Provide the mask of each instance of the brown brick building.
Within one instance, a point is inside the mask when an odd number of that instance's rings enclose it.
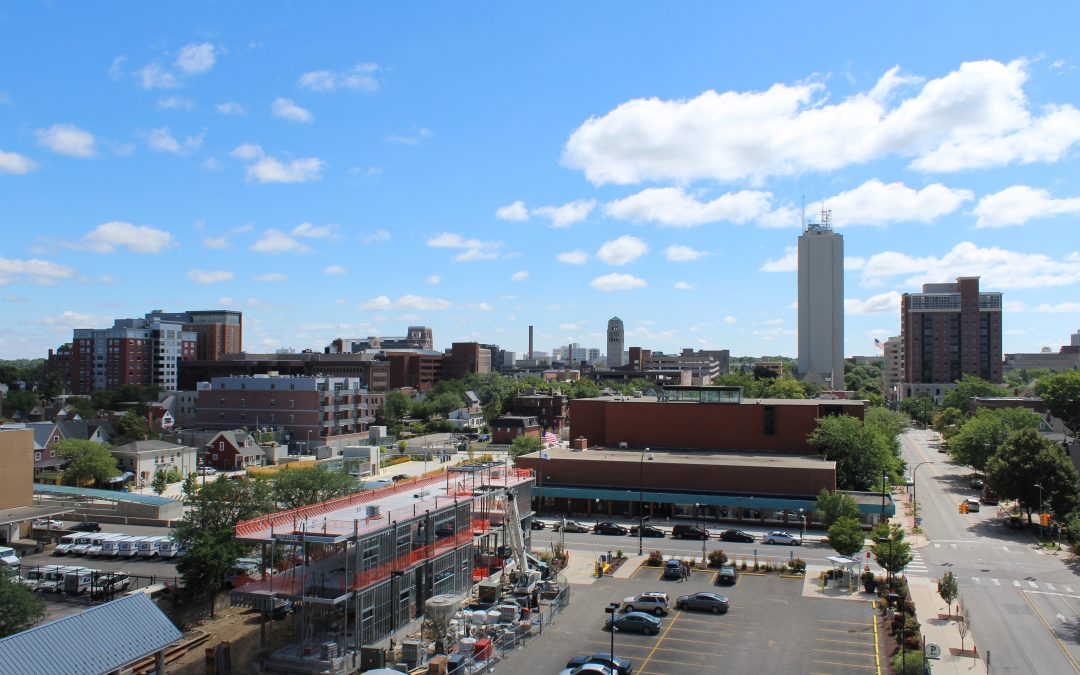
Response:
[[[535,417],[543,429],[558,434],[567,427],[569,419],[569,399],[563,394],[545,394],[529,393],[516,396],[513,402],[512,411],[514,415]]]
[[[272,374],[283,376],[324,376],[358,378],[369,391],[386,391],[388,387],[390,366],[387,362],[370,355],[360,354],[328,354],[309,352],[274,354],[227,354],[215,361],[189,361],[181,364],[180,384],[182,390],[189,391],[194,390],[198,382],[207,382],[216,377],[245,376]]]

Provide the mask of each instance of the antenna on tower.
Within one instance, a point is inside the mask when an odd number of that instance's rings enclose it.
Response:
[[[822,203],[821,222],[821,227],[824,229],[831,229],[831,210],[825,208],[824,202]]]
[[[805,231],[807,224],[805,214],[805,193],[802,197],[802,207],[801,216],[800,229]]]

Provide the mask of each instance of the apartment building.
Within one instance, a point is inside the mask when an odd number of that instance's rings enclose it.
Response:
[[[155,316],[142,319],[117,319],[110,329],[75,329],[71,353],[72,393],[86,395],[95,390],[113,390],[127,384],[157,385],[166,390],[176,390],[179,382],[179,363],[195,357],[198,337],[196,332],[185,330],[183,324]]]
[[[265,375],[286,376],[323,376],[358,378],[369,391],[386,391],[389,386],[389,363],[376,354],[327,354],[307,351],[267,354],[247,353],[227,354],[214,361],[188,361],[181,364],[180,386],[185,391],[195,390],[198,382],[207,382],[216,377]]]
[[[883,343],[882,391],[887,401],[896,403],[899,399],[899,390],[900,384],[903,380],[904,368],[904,357],[903,340],[901,336],[891,337]]]

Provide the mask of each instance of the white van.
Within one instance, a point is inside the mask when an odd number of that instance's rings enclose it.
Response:
[[[64,589],[65,579],[68,573],[79,571],[84,568],[77,566],[70,566],[55,565],[44,567],[44,573],[40,582],[37,587],[37,590],[48,592],[59,592]]]
[[[114,557],[119,555],[119,548],[122,542],[123,543],[133,539],[137,539],[139,538],[131,535],[125,535],[112,539],[103,539],[102,542],[101,556],[106,557]]]
[[[19,567],[21,563],[20,559],[13,548],[4,546],[0,546],[0,566],[11,567]]]
[[[68,553],[71,555],[85,555],[86,551],[90,546],[95,535],[90,533],[82,533],[76,540],[75,544],[69,548]]]
[[[47,567],[35,567],[26,571],[26,576],[20,579],[21,584],[32,591],[36,591],[44,580]]]
[[[147,537],[136,543],[136,550],[139,557],[147,558],[154,557],[158,552],[158,544],[164,541],[170,540],[169,536],[165,535],[163,536],[153,536]]]
[[[166,537],[165,539],[157,543],[157,553],[160,558],[172,558],[177,557],[179,550],[179,542],[171,537]]]
[[[84,555],[88,557],[102,555],[103,542],[108,541],[113,541],[128,535],[120,533],[100,533],[92,536],[89,544],[84,551]]]
[[[134,536],[120,540],[117,549],[117,555],[120,557],[133,557],[137,555],[138,551],[139,543],[151,538],[146,536]]]
[[[98,571],[83,567],[67,572],[64,577],[63,590],[66,594],[73,595],[78,595],[90,589],[95,575]]]
[[[57,556],[63,556],[67,554],[72,547],[76,545],[77,541],[80,537],[87,536],[83,533],[70,533],[62,536],[58,544],[53,551],[52,555]]]

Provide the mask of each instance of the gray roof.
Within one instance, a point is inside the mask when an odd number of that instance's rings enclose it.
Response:
[[[157,440],[139,440],[122,445],[112,447],[110,452],[147,452],[163,450],[171,450],[191,446],[183,446],[173,443]]]
[[[104,674],[119,670],[137,660],[161,650],[182,639],[183,635],[147,595],[141,593],[103,604],[80,613],[56,620],[0,640],[0,675],[92,675]]]

